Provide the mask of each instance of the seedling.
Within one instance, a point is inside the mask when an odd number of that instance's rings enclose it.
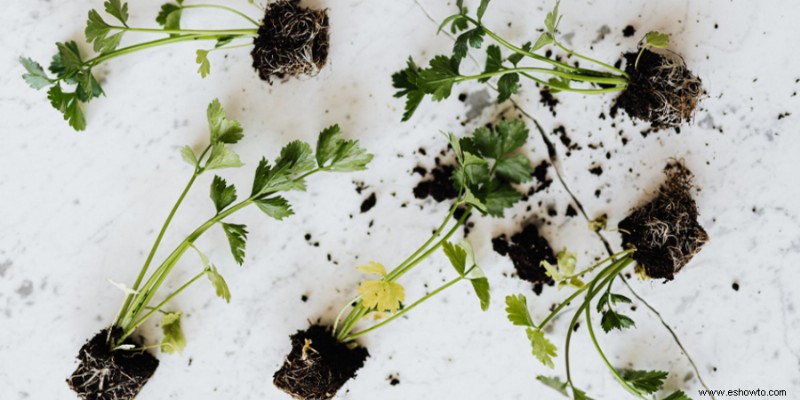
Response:
[[[512,185],[531,180],[532,169],[527,158],[515,152],[527,141],[528,131],[521,121],[502,121],[494,128],[479,128],[471,137],[458,139],[451,133],[448,139],[458,162],[452,177],[458,193],[447,215],[432,235],[406,259],[389,271],[380,263],[372,262],[357,268],[371,277],[358,286],[358,295],[341,310],[332,327],[316,325],[291,336],[293,348],[281,369],[274,374],[275,385],[298,399],[329,399],[362,367],[368,355],[367,350],[355,343],[357,339],[391,323],[448,288],[463,281],[470,281],[483,310],[487,309],[490,301],[488,280],[477,265],[468,242],[453,243],[450,239],[474,210],[481,214],[498,217],[523,197]],[[406,303],[406,292],[399,280],[441,248],[457,273],[454,278],[412,302]],[[356,331],[357,322],[364,320],[383,320]]]
[[[313,10],[299,6],[299,0],[279,0],[265,7],[263,19],[260,23],[243,12],[225,5],[207,4],[188,4],[181,0],[164,4],[156,18],[159,28],[132,27],[128,23],[129,17],[128,4],[117,0],[108,0],[104,4],[106,19],[95,9],[89,12],[85,33],[87,42],[91,44],[96,55],[86,59],[75,41],[56,43],[57,50],[48,69],[52,75],[48,74],[40,64],[29,58],[19,58],[27,73],[22,76],[31,87],[38,90],[48,87],[48,98],[53,106],[64,114],[64,118],[76,131],[86,129],[86,119],[80,105],[106,94],[94,73],[96,67],[114,58],[152,48],[184,42],[209,42],[211,46],[196,51],[197,72],[204,78],[210,74],[211,68],[209,57],[212,53],[252,46],[253,66],[263,80],[272,83],[272,79],[296,76],[302,74],[314,75],[323,67],[327,59],[329,40],[327,14],[325,10]],[[240,16],[251,28],[193,29],[180,26],[183,13],[203,9]],[[134,32],[154,35],[157,39],[121,46],[124,36]]]
[[[336,124],[320,132],[315,153],[309,144],[299,141],[290,142],[282,149],[278,158],[271,165],[265,157],[258,163],[250,195],[237,202],[237,189],[219,176],[214,176],[210,189],[210,196],[216,212],[187,236],[148,277],[148,272],[170,222],[197,179],[207,171],[243,166],[239,156],[229,147],[243,138],[243,130],[238,122],[227,117],[219,102],[216,100],[209,105],[207,113],[210,130],[210,143],[199,154],[187,145],[181,151],[182,158],[193,167],[193,172],[186,186],[169,213],[132,287],[118,284],[127,294],[114,322],[84,345],[79,354],[80,365],[68,380],[70,386],[82,399],[133,399],[158,366],[158,360],[144,350],[157,346],[165,353],[181,352],[186,345],[186,340],[181,328],[181,312],[167,310],[169,302],[193,284],[205,277],[211,282],[217,296],[229,303],[231,292],[219,270],[194,243],[212,227],[219,226],[226,234],[234,260],[240,266],[244,261],[248,230],[245,225],[230,222],[230,216],[249,206],[256,206],[268,216],[281,221],[294,213],[288,201],[278,193],[296,190],[305,190],[307,178],[320,172],[345,172],[363,170],[372,158],[356,141],[342,139],[342,133]],[[161,294],[159,290],[186,251],[196,251],[202,265],[200,271],[172,293]],[[159,345],[143,346],[132,339],[131,335],[141,326],[153,317],[160,314],[163,337]]]
[[[486,26],[482,21],[490,0],[481,0],[475,16],[470,15],[462,0],[457,1],[458,13],[446,18],[439,27],[440,32],[449,25],[452,33],[457,35],[451,56],[437,54],[426,68],[419,68],[410,57],[406,68],[393,75],[393,85],[397,90],[394,97],[406,97],[404,121],[410,119],[424,98],[429,95],[436,102],[450,97],[454,84],[470,81],[487,82],[495,78],[499,102],[503,102],[519,91],[522,77],[528,79],[555,92],[570,92],[584,94],[620,93],[614,108],[622,108],[632,116],[650,123],[656,129],[676,127],[692,119],[698,101],[703,92],[701,81],[687,69],[682,59],[673,53],[654,53],[651,48],[667,48],[669,35],[652,32],[647,35],[641,46],[640,52],[626,55],[628,62],[625,71],[611,65],[568,49],[559,39],[557,30],[563,16],[559,14],[559,1],[544,20],[545,31],[534,41],[518,46],[501,37]],[[486,35],[497,43],[487,46],[485,69],[478,74],[462,74],[460,65],[472,49],[481,49]],[[549,46],[590,64],[591,68],[579,67],[536,53]],[[641,64],[633,61],[641,57]],[[533,62],[535,66],[526,65],[528,61]],[[503,55],[503,48],[509,55]]]
[[[667,179],[656,199],[636,210],[619,224],[626,249],[580,271],[576,271],[577,257],[565,248],[556,255],[556,266],[545,260],[540,263],[542,267],[559,288],[569,287],[574,289],[573,293],[560,303],[539,323],[535,323],[528,310],[526,297],[521,294],[506,297],[508,319],[515,325],[524,327],[534,355],[543,365],[553,368],[558,349],[543,332],[568,305],[577,302],[577,306],[567,327],[564,348],[564,356],[566,380],[540,375],[537,379],[568,397],[578,400],[591,399],[576,382],[570,370],[570,346],[573,333],[581,317],[585,318],[585,325],[595,349],[620,385],[637,399],[655,399],[654,394],[662,389],[668,373],[663,371],[624,370],[614,367],[599,343],[592,320],[592,313],[600,314],[600,326],[605,333],[636,327],[634,320],[620,312],[621,306],[631,303],[631,299],[614,291],[614,284],[627,267],[635,263],[640,277],[672,279],[674,273],[686,264],[707,240],[707,236],[697,222],[696,206],[689,193],[691,186],[691,173],[679,163],[672,163],[665,168]],[[660,400],[690,400],[684,392],[677,391]]]

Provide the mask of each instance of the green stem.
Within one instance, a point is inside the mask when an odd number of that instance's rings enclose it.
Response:
[[[621,75],[627,78],[629,78],[628,74],[622,70],[608,64],[592,58],[582,55],[571,50],[567,48],[557,41],[554,41],[557,47],[574,56],[581,59],[594,63]]]
[[[466,278],[462,276],[459,276],[436,289],[395,314],[389,318],[371,327],[343,338],[342,342],[346,343],[388,324],[398,318],[399,318],[420,304],[453,285]]]
[[[200,5],[184,5],[180,7],[183,9],[189,9],[196,8],[194,9],[205,8],[211,8],[225,10],[240,16],[245,19],[257,26],[260,26],[260,24],[242,12],[232,8],[220,5],[212,4],[202,4]]]
[[[552,89],[560,91],[584,94],[601,94],[618,92],[624,90],[627,86],[615,86],[608,88],[592,89],[578,88],[574,88],[553,83],[537,78],[534,76],[524,72],[520,72],[520,74],[544,86],[550,87]]]
[[[627,79],[619,77],[604,76],[584,75],[560,71],[554,69],[534,67],[514,67],[492,72],[483,73],[478,75],[462,76],[456,79],[456,82],[488,78],[513,72],[531,72],[548,74],[568,79],[574,81],[593,83],[611,84],[623,86],[627,84]]]
[[[91,68],[101,63],[117,57],[154,47],[189,41],[204,40],[218,40],[220,36],[212,35],[184,35],[182,36],[170,37],[141,43],[134,45],[122,48],[106,53],[100,55],[83,63]]]
[[[234,29],[212,30],[177,29],[166,29],[144,28],[134,28],[118,26],[110,26],[111,29],[115,29],[134,32],[164,34],[187,35],[213,35],[217,37],[238,36],[258,36],[258,31],[255,29]]]

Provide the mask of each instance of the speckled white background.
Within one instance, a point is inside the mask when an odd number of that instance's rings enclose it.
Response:
[[[101,0],[4,1],[0,21],[0,131],[3,153],[0,157],[0,399],[73,399],[63,379],[75,368],[74,356],[82,343],[112,319],[123,296],[106,280],[132,282],[156,232],[191,171],[179,158],[180,146],[206,142],[205,107],[216,96],[245,127],[247,137],[235,147],[248,166],[222,175],[244,188],[260,155],[273,158],[281,145],[292,139],[313,140],[320,129],[335,122],[377,155],[369,172],[312,178],[308,192],[289,195],[298,214],[282,223],[266,219],[256,210],[246,210],[233,219],[251,227],[245,266],[235,267],[222,232],[214,230],[198,243],[221,267],[234,295],[229,306],[215,297],[206,281],[196,285],[171,306],[186,313],[184,327],[189,343],[182,356],[159,355],[162,365],[140,395],[141,399],[287,399],[270,382],[288,349],[287,336],[317,317],[329,321],[358,285],[357,263],[375,259],[388,265],[401,261],[446,213],[446,205],[413,199],[413,166],[432,166],[432,156],[445,146],[440,129],[462,134],[494,119],[511,105],[489,106],[470,116],[457,94],[480,98],[478,86],[459,86],[451,99],[435,105],[426,100],[411,122],[400,124],[401,101],[392,98],[389,76],[411,55],[421,62],[452,47],[450,38],[435,35],[436,23],[453,11],[452,5],[437,1],[306,0],[305,4],[330,8],[332,39],[329,64],[319,77],[269,86],[252,73],[247,49],[212,55],[212,75],[203,81],[195,74],[194,45],[182,45],[115,60],[101,69],[106,96],[86,106],[89,130],[74,134],[41,93],[26,88],[16,59],[22,54],[46,63],[54,50],[53,42],[74,39],[87,51],[82,32],[87,9],[102,7]],[[797,1],[685,0],[564,1],[562,31],[577,51],[592,48],[597,58],[614,61],[649,29],[673,33],[673,47],[703,79],[709,92],[693,126],[643,137],[626,118],[600,120],[613,98],[563,95],[555,117],[539,104],[539,92],[528,83],[515,99],[549,131],[561,124],[582,148],[561,161],[566,181],[592,216],[608,212],[612,226],[634,206],[648,200],[661,181],[660,171],[669,157],[681,158],[696,173],[701,221],[713,239],[672,284],[634,282],[634,287],[656,306],[678,334],[712,388],[786,389],[790,398],[800,398],[800,299],[795,288],[800,277],[800,176],[797,172],[800,58],[794,51],[800,5]],[[341,399],[551,399],[559,396],[533,379],[536,374],[564,374],[560,359],[554,372],[545,370],[530,354],[523,332],[506,322],[501,299],[509,293],[530,293],[530,285],[512,278],[510,261],[491,252],[490,237],[517,229],[521,221],[547,219],[541,231],[555,249],[569,244],[587,263],[603,249],[581,219],[563,217],[569,201],[563,188],[556,183],[510,213],[505,220],[480,220],[470,237],[492,284],[493,307],[481,314],[468,286],[456,286],[391,326],[363,340],[372,356],[356,378],[339,393]],[[699,383],[659,322],[641,306],[633,313],[638,329],[601,337],[616,366],[670,370],[669,389],[682,388],[697,398]],[[494,0],[486,21],[515,43],[533,39],[551,1]],[[574,381],[601,400],[625,397],[591,348],[585,329],[579,329],[574,341]],[[192,192],[167,235],[165,245],[173,245],[211,213],[206,177]],[[452,275],[441,254],[403,280],[410,299]],[[131,3],[132,25],[150,26],[161,2],[144,0]],[[540,319],[563,293],[547,287],[542,296],[529,298],[534,316]],[[185,26],[232,26],[236,18],[214,21],[208,12],[186,15]],[[196,271],[197,261],[187,256],[168,283],[174,287]],[[541,138],[533,133],[527,147],[534,164],[547,157]],[[369,213],[359,213],[361,201],[374,191],[379,201]],[[141,332],[153,341],[159,338],[158,328],[150,324]],[[259,15],[244,0],[225,3]],[[625,39],[621,30],[631,23],[638,35]],[[600,178],[587,172],[596,163],[604,168]],[[565,321],[559,321],[553,335],[564,335]],[[390,386],[389,375],[399,378],[399,385]],[[356,180],[368,188],[356,194]],[[554,136],[561,157],[566,150]],[[598,41],[605,25],[611,31]],[[551,205],[559,215],[547,217]]]

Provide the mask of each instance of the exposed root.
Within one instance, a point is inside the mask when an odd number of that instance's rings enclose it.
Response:
[[[628,86],[617,99],[613,109],[622,108],[632,117],[649,122],[654,129],[677,128],[683,124],[692,120],[698,103],[705,93],[701,80],[688,69],[683,59],[677,54],[670,52],[662,52],[658,53],[644,49],[637,66],[636,61],[638,53],[629,53],[625,55],[627,63],[626,72],[631,76]]]
[[[619,224],[624,247],[637,249],[633,256],[649,278],[671,280],[678,271],[686,265],[708,240],[708,236],[697,221],[698,213],[696,205],[691,196],[692,185],[692,173],[679,162],[671,162],[664,170],[667,177],[666,182],[660,187],[658,196],[654,200],[635,210]]]
[[[282,79],[303,74],[313,76],[326,64],[329,46],[329,22],[326,10],[314,10],[299,6],[299,0],[280,0],[267,6],[263,22],[254,41],[254,48],[251,53],[253,60],[253,66],[258,72],[261,79],[271,83],[273,78]]]

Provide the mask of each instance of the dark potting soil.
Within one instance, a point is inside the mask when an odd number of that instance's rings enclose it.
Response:
[[[271,83],[274,78],[280,79],[301,75],[316,75],[326,62],[329,49],[329,21],[326,10],[315,10],[299,6],[300,0],[280,0],[267,5],[263,22],[258,31],[258,35],[254,40],[254,48],[251,53],[253,60],[253,66],[258,72],[261,79]]]
[[[413,190],[414,196],[419,199],[423,199],[429,196],[433,197],[438,203],[450,199],[454,199],[458,196],[458,192],[451,178],[456,167],[447,165],[439,165],[435,166],[430,172],[430,178],[424,178]]]
[[[290,336],[292,348],[283,365],[274,375],[274,384],[280,389],[301,400],[326,400],[333,397],[346,381],[356,376],[356,372],[361,368],[369,355],[366,349],[357,345],[352,348],[336,340],[328,327],[315,324]]]
[[[632,37],[635,33],[636,32],[635,28],[631,25],[627,25],[623,30],[623,36],[626,37]]]
[[[553,251],[546,239],[540,236],[537,227],[529,223],[522,231],[513,235],[510,240],[504,235],[496,236],[492,241],[494,251],[504,256],[508,255],[512,261],[519,277],[534,284],[533,290],[537,295],[541,293],[544,284],[552,284],[553,282],[547,275],[544,268],[539,264],[543,260],[555,265],[556,259]]]
[[[79,366],[67,380],[68,385],[82,400],[130,400],[136,396],[154,373],[160,363],[154,356],[144,351],[128,351],[124,350],[110,351],[108,343],[108,329],[104,329],[97,334],[81,347],[77,358],[80,362]],[[123,344],[140,348],[140,344],[128,338]],[[114,331],[117,335],[121,332]]]
[[[681,57],[673,53],[658,53],[645,49],[640,58],[637,67],[636,60],[639,52],[632,52],[624,55],[626,62],[626,72],[630,77],[627,88],[618,96],[611,110],[612,116],[616,114],[616,109],[624,109],[631,117],[649,122],[654,129],[676,128],[691,120],[701,96],[705,93],[700,79],[689,70]]]
[[[363,201],[360,207],[360,211],[361,213],[365,213],[372,209],[376,204],[377,200],[376,194],[372,193],[368,198]]]
[[[655,279],[671,280],[677,272],[686,265],[708,240],[708,236],[697,220],[699,212],[691,195],[692,185],[692,173],[677,161],[667,165],[664,171],[667,177],[666,181],[660,188],[656,198],[643,206],[636,209],[618,224],[622,237],[623,247],[637,249],[632,256],[648,276]]]
[[[554,117],[557,115],[555,108],[559,103],[559,100],[553,96],[552,92],[547,88],[543,88],[540,92],[540,103],[547,107]]]

